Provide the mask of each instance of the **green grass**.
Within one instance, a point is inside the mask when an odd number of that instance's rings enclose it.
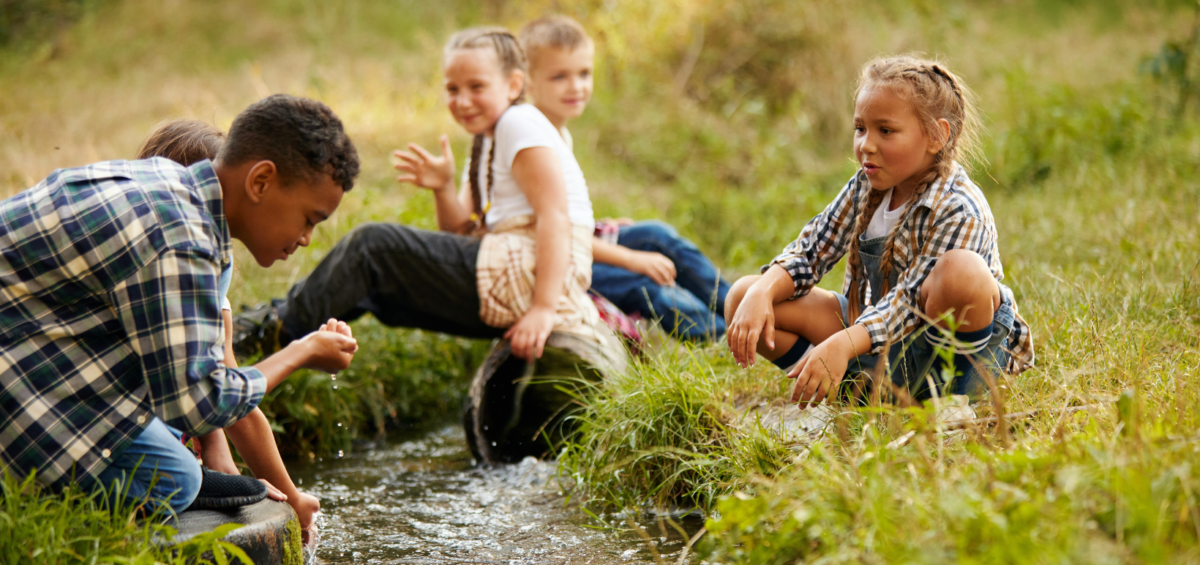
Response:
[[[11,565],[36,564],[46,565],[111,563],[134,565],[225,563],[234,555],[248,561],[242,550],[219,539],[240,525],[229,524],[213,532],[196,536],[185,542],[174,544],[164,542],[176,534],[175,528],[165,524],[162,508],[144,516],[145,500],[126,499],[112,507],[99,493],[83,493],[73,486],[60,493],[47,492],[35,482],[33,473],[21,480],[4,471],[0,477],[0,562]]]
[[[941,57],[978,93],[988,130],[973,177],[985,190],[996,219],[1007,279],[1036,338],[1037,368],[1001,383],[1000,404],[980,408],[981,414],[1041,411],[1014,424],[943,437],[927,424],[928,411],[883,407],[847,411],[833,432],[804,458],[770,429],[735,425],[738,405],[782,402],[787,380],[768,366],[742,372],[716,346],[663,350],[580,399],[581,434],[563,453],[561,471],[577,482],[572,496],[593,511],[693,505],[709,514],[708,556],[724,563],[868,561],[1194,562],[1200,516],[1196,451],[1200,398],[1200,127],[1189,87],[1198,77],[1194,2],[899,0],[880,2],[537,0],[522,3],[312,2],[203,3],[106,0],[105,10],[82,9],[75,24],[50,38],[0,52],[0,194],[23,189],[58,167],[129,156],[152,124],[167,116],[199,116],[226,128],[239,110],[268,92],[283,91],[321,98],[342,116],[363,157],[363,177],[308,249],[283,265],[260,270],[241,248],[232,296],[235,305],[281,295],[350,229],[370,220],[434,227],[429,194],[394,184],[388,154],[411,140],[433,147],[440,132],[451,133],[461,163],[467,141],[441,106],[439,60],[440,43],[456,27],[487,21],[515,26],[550,9],[577,16],[597,39],[596,94],[586,114],[571,127],[598,214],[665,219],[698,244],[731,277],[756,272],[824,206],[850,174],[850,99],[861,63],[878,54],[917,51]],[[264,403],[286,451],[304,456],[330,456],[393,426],[454,411],[486,344],[385,327],[367,318],[354,324],[364,348],[334,390],[328,376],[306,373],[292,377]],[[840,268],[821,283],[839,290]],[[1127,390],[1136,409],[1115,408]],[[903,447],[885,447],[909,432],[917,432]],[[1061,407],[1101,405],[1064,416]]]

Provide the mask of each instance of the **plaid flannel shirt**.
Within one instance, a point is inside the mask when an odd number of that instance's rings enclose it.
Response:
[[[265,377],[254,368],[225,368],[218,281],[223,265],[229,264],[231,242],[223,210],[221,187],[208,160],[186,168],[164,158],[139,161],[114,161],[55,171],[41,183],[0,203],[0,463],[20,476],[36,468],[40,482],[55,485],[77,477],[99,474],[156,416],[168,424],[196,436],[233,423],[256,407],[265,391]]]
[[[869,284],[863,294],[866,299],[856,323],[863,325],[871,337],[871,354],[879,354],[887,343],[898,343],[926,322],[918,315],[920,288],[941,255],[953,249],[970,249],[985,259],[1002,292],[1017,310],[1011,290],[1000,282],[1004,278],[993,217],[985,197],[960,166],[956,165],[950,179],[940,179],[908,208],[895,239],[894,269],[900,273],[898,283],[886,296],[876,299],[869,297]],[[871,189],[864,173],[860,171],[844,187],[829,206],[806,225],[797,239],[786,247],[762,272],[777,264],[784,268],[792,278],[795,286],[794,299],[803,296],[849,251],[856,215],[862,208]],[[1013,354],[1006,372],[1017,374],[1032,366],[1034,359],[1031,330],[1018,313],[1006,347]],[[842,293],[849,295],[851,277],[846,273]]]

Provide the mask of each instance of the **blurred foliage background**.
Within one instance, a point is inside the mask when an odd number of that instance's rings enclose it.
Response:
[[[658,492],[691,493],[710,509],[724,493],[764,488],[766,499],[725,499],[723,537],[711,550],[731,561],[785,562],[807,551],[869,561],[873,533],[893,539],[901,523],[929,536],[892,550],[935,560],[930,540],[952,525],[969,529],[938,542],[1024,548],[1001,523],[1028,524],[1028,513],[1047,512],[1063,528],[1041,538],[1035,527],[1019,530],[1084,562],[1149,559],[1196,545],[1200,520],[1185,486],[1200,461],[1184,439],[1196,433],[1200,336],[1200,132],[1196,94],[1200,70],[1200,6],[1193,0],[945,0],[686,0],[370,1],[0,0],[0,196],[24,190],[56,168],[131,156],[144,136],[162,119],[186,115],[226,127],[244,106],[273,92],[318,97],[340,114],[362,157],[363,174],[334,217],[318,228],[312,247],[283,264],[260,270],[241,249],[231,298],[236,305],[280,296],[350,228],[371,220],[435,227],[430,195],[395,183],[389,153],[411,141],[433,148],[440,133],[451,133],[460,167],[469,142],[443,108],[439,49],[452,30],[488,22],[511,27],[550,11],[578,18],[597,41],[595,93],[587,113],[570,126],[598,215],[665,219],[698,244],[730,278],[756,272],[822,208],[855,170],[851,149],[851,98],[859,68],[874,56],[916,51],[945,61],[978,95],[986,126],[982,161],[971,166],[996,215],[1007,280],[1035,334],[1039,367],[1006,384],[1006,403],[1015,411],[1114,401],[1126,389],[1136,390],[1145,418],[1135,422],[1110,411],[1079,420],[1036,419],[1012,444],[970,443],[943,459],[891,454],[856,476],[875,442],[886,444],[904,427],[856,435],[823,465],[803,466],[780,482],[761,486],[788,462],[767,439],[759,465],[747,445],[713,453],[711,435],[733,402],[720,386],[774,394],[782,378],[767,371],[736,375],[718,345],[635,373],[666,407],[677,404],[682,371],[706,383],[687,393],[695,434],[668,434],[671,423],[650,422],[645,437],[590,435],[569,462],[577,471],[595,465],[590,497],[613,504],[654,501]],[[305,457],[329,454],[401,424],[453,414],[485,343],[385,328],[370,318],[355,324],[364,351],[334,387],[327,375],[303,374],[289,379],[266,403],[286,448]],[[600,476],[607,463],[646,453],[619,443],[671,446],[674,462],[645,456],[641,477],[699,477],[694,484],[646,484]],[[590,405],[589,421],[610,423],[664,412],[610,398]],[[952,491],[971,504],[916,508],[903,501]],[[801,494],[848,477],[841,493],[795,506]],[[992,505],[998,482],[1028,497],[1004,507]],[[853,493],[863,475],[896,500]],[[644,383],[630,380],[612,388],[636,398]],[[690,453],[729,463],[705,467],[677,453]],[[1080,470],[1081,482],[1046,470],[1065,466]],[[1132,500],[1164,501],[1156,508],[1131,510]],[[1084,490],[1046,492],[1068,480]],[[1162,488],[1148,494],[1134,487],[1157,480]],[[833,507],[838,521],[812,522]],[[840,288],[840,270],[821,285]],[[673,464],[704,471],[679,474]],[[979,511],[964,523],[953,516]]]

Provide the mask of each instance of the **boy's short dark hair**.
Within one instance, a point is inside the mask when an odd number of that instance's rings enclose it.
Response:
[[[204,122],[188,119],[174,119],[161,122],[146,139],[137,153],[136,159],[147,159],[153,157],[163,157],[174,161],[184,166],[190,166],[195,163],[206,159],[210,160],[214,159],[222,147],[225,136],[218,128]]]
[[[562,49],[570,51],[593,44],[584,27],[575,20],[565,15],[547,15],[529,22],[522,27],[519,36],[522,47],[525,51],[532,67],[540,50],[545,48]]]
[[[219,154],[219,160],[225,164],[236,165],[252,159],[263,159],[273,161],[285,183],[302,178],[307,181],[313,181],[320,175],[327,174],[346,191],[350,190],[359,171],[359,162],[356,149],[344,131],[342,123],[332,110],[319,101],[283,94],[276,94],[254,103],[236,117]]]

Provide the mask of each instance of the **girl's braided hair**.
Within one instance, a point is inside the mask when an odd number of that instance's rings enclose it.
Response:
[[[500,27],[477,27],[460,31],[451,36],[444,49],[444,61],[448,61],[453,52],[466,49],[488,49],[494,52],[503,75],[510,76],[515,70],[527,74],[527,59],[525,53],[516,37],[507,29]],[[471,192],[473,204],[473,215],[478,218],[474,226],[468,226],[467,229],[486,230],[486,215],[483,210],[482,191],[478,181],[479,164],[485,135],[479,134],[474,136],[468,174],[468,182]],[[492,166],[495,155],[495,143],[492,142],[487,161],[487,186],[491,188],[493,181]],[[515,105],[524,101],[525,92],[523,87],[516,99],[511,102]]]
[[[955,74],[940,63],[909,55],[874,59],[863,68],[854,97],[868,89],[885,89],[909,102],[920,120],[923,131],[930,139],[944,139],[944,146],[934,157],[932,166],[918,184],[916,191],[909,199],[902,218],[906,218],[911,207],[940,178],[949,179],[956,161],[981,161],[978,147],[979,121],[974,104],[974,95]],[[866,273],[859,257],[860,240],[885,196],[885,191],[868,189],[868,195],[856,218],[848,259],[850,324],[860,315],[863,298],[862,286],[866,284]],[[880,263],[883,286],[875,300],[887,293],[894,259],[895,241],[903,220],[895,225],[888,235]],[[949,124],[949,135],[945,133],[937,122],[944,118]],[[867,181],[860,172],[860,185]]]

